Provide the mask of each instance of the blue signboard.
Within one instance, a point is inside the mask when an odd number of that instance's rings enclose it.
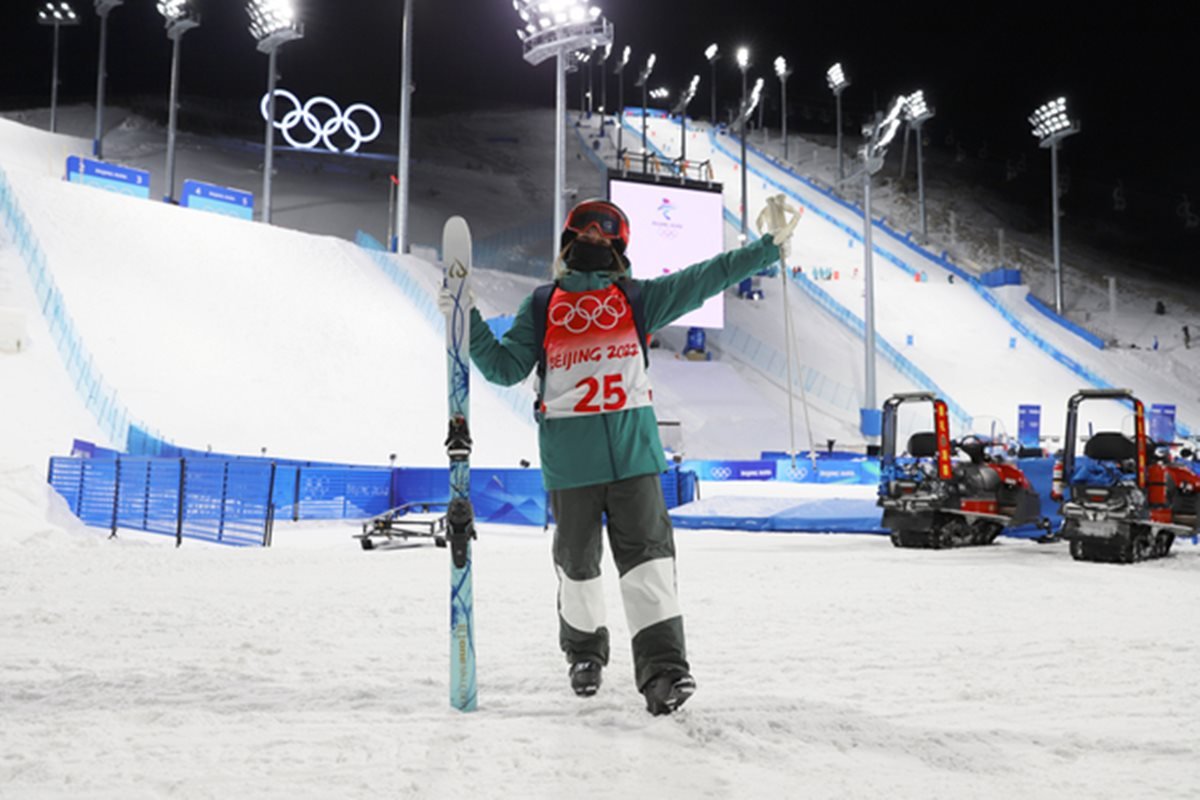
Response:
[[[693,460],[683,462],[682,469],[695,472],[701,481],[755,480],[775,480],[775,462],[766,460],[743,461]]]
[[[1039,446],[1040,440],[1040,421],[1041,409],[1040,405],[1019,405],[1018,430],[1018,442],[1022,447],[1035,448]]]
[[[150,172],[76,156],[68,156],[66,164],[66,176],[69,181],[139,198],[148,199],[150,194]]]
[[[1150,411],[1149,426],[1149,435],[1152,440],[1158,442],[1173,442],[1176,434],[1175,425],[1176,406],[1172,404],[1152,404]]]
[[[863,456],[848,459],[819,456],[814,464],[811,458],[799,457],[794,462],[789,458],[777,460],[776,468],[777,480],[798,483],[842,484],[873,485],[878,484],[880,479],[880,464],[879,459]]]
[[[252,193],[193,180],[184,180],[181,205],[248,220],[253,219],[254,197]]]

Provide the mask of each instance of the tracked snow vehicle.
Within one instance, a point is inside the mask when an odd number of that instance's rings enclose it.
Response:
[[[1063,524],[1059,535],[1070,542],[1070,551],[1075,560],[1126,563],[1167,556],[1176,536],[1197,534],[1197,495],[1200,491],[1200,478],[1188,467],[1172,462],[1167,448],[1156,449],[1147,438],[1143,403],[1127,389],[1082,390],[1069,398],[1063,452],[1055,467],[1053,496],[1061,501]],[[1117,400],[1129,403],[1133,409],[1134,430],[1132,437],[1118,431],[1098,431],[1087,438],[1081,455],[1077,455],[1079,405],[1089,400]]]
[[[883,509],[882,526],[889,530],[892,542],[896,547],[943,548],[991,544],[1005,528],[1034,523],[1049,527],[1040,514],[1040,498],[1020,469],[988,455],[988,440],[973,434],[951,441],[946,403],[930,392],[893,394],[883,405],[881,456],[881,480],[877,504]],[[904,454],[898,454],[897,416],[900,405],[912,402],[932,403],[934,430],[915,433],[909,437]],[[968,462],[956,462],[952,459],[957,451],[967,456]]]

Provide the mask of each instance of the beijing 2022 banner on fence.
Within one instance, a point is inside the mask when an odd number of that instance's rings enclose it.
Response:
[[[712,258],[724,251],[724,227],[721,184],[698,184],[692,180],[681,186],[677,179],[660,182],[609,173],[609,198],[625,212],[629,219],[631,228],[628,252],[634,277],[647,280],[678,271],[692,264]],[[706,302],[701,308],[682,317],[672,324],[685,327],[722,328],[724,321],[723,294],[718,294]]]

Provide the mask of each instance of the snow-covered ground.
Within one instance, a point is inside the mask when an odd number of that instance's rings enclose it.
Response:
[[[0,238],[0,305],[25,314],[25,346],[0,355],[0,792],[3,797],[655,797],[1183,797],[1200,795],[1200,694],[1187,671],[1200,657],[1200,636],[1185,614],[1200,598],[1200,550],[1182,542],[1173,558],[1129,567],[1075,563],[1063,545],[1004,540],[989,548],[941,552],[897,550],[880,537],[679,531],[679,584],[699,693],[678,715],[651,719],[634,690],[615,574],[605,574],[614,650],[604,689],[586,702],[571,695],[556,644],[555,587],[547,534],[537,529],[483,526],[474,555],[480,710],[465,716],[447,708],[447,567],[444,549],[363,552],[351,538],[355,524],[277,524],[272,549],[231,549],[123,532],[115,541],[79,525],[44,482],[45,458],[66,451],[73,436],[104,441],[57,356],[10,238]],[[97,365],[136,417],[186,446],[380,463],[393,451],[412,463],[440,463],[445,391],[437,331],[364,253],[338,237],[367,208],[387,219],[379,185],[324,190],[331,176],[286,171],[275,183],[278,226],[266,228],[61,183],[62,159],[88,143],[0,120],[0,158]],[[414,217],[427,243],[447,213],[466,213],[477,231],[499,231],[547,209],[549,115],[464,121],[459,138],[431,136]],[[736,456],[786,447],[786,397],[774,379],[728,348],[711,364],[675,360],[668,334],[652,368],[661,416],[683,420],[688,453]],[[860,386],[861,345],[798,291],[794,305],[805,364],[836,383]],[[479,386],[472,398],[477,450],[498,466],[513,463],[532,448],[533,430],[505,399]],[[1171,370],[1168,382],[1134,386],[1153,402],[1193,402],[1200,394],[1191,351],[1171,345],[1133,358]],[[107,143],[111,159],[161,170],[160,130],[131,119]],[[256,171],[194,141],[180,171],[255,191]],[[770,291],[762,303],[729,303],[731,324],[767,343],[781,341],[780,297]],[[533,279],[481,272],[478,296],[488,313],[511,312]],[[858,411],[812,397],[814,438],[851,441]],[[963,386],[959,400],[1016,428],[1008,393],[993,411],[987,386]],[[1006,392],[1026,398],[1042,391],[1021,366],[998,371]],[[517,155],[496,156],[486,139],[498,128],[516,132]],[[589,195],[601,182],[582,159],[572,161],[572,183]],[[467,190],[441,170],[476,149]],[[994,329],[969,318],[955,324],[954,344]],[[880,364],[880,396],[909,383]],[[435,269],[413,257],[404,264],[427,287]],[[1167,324],[1146,308],[1129,326]],[[946,357],[934,380],[952,380],[957,364]]]
[[[432,548],[366,553],[350,542],[350,525],[279,526],[272,549],[248,550],[98,538],[73,532],[19,538],[0,533],[0,712],[0,795],[17,798],[632,797],[1194,797],[1200,789],[1200,691],[1187,674],[1200,655],[1200,635],[1185,611],[1200,602],[1200,554],[1192,547],[1165,561],[1129,567],[1074,563],[1063,548],[1008,540],[987,549],[937,552],[895,550],[884,537],[679,532],[679,584],[699,693],[674,717],[650,718],[635,691],[615,576],[605,576],[614,653],[601,693],[587,701],[572,696],[556,643],[555,588],[547,535],[536,529],[485,526],[474,552],[480,710],[465,716],[447,706],[446,551]]]

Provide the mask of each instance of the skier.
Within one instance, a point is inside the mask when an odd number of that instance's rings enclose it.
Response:
[[[686,655],[683,621],[676,594],[673,532],[658,477],[667,467],[657,429],[646,368],[645,338],[711,297],[780,259],[797,219],[767,231],[757,242],[651,281],[632,280],[626,255],[630,234],[628,218],[613,202],[587,199],[571,209],[560,237],[560,253],[554,264],[555,285],[542,295],[545,321],[535,320],[536,291],[521,303],[510,329],[498,340],[477,310],[471,312],[470,355],[487,380],[506,386],[519,383],[541,364],[537,413],[542,474],[556,522],[552,552],[559,580],[560,646],[568,659],[570,684],[578,696],[595,695],[610,652],[600,577],[603,517],[607,516],[608,533],[632,640],[635,680],[651,715],[669,714],[687,700],[696,688]]]

